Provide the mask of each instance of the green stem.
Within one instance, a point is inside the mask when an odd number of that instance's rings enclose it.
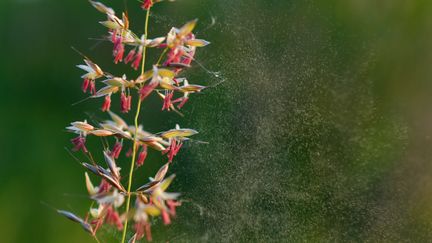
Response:
[[[150,13],[150,8],[147,10],[146,19],[144,32],[145,40],[149,39],[148,38],[148,25]],[[141,71],[141,75],[144,74],[145,64],[146,50],[146,46],[144,42],[143,53],[143,55]]]
[[[167,49],[166,47],[160,56],[158,60],[156,65],[159,65],[162,59],[168,50],[168,46]]]
[[[97,243],[101,243],[100,242],[96,235],[94,235],[94,238]]]
[[[126,213],[126,217],[123,229],[122,240],[121,242],[124,243],[126,239],[127,228],[128,224],[128,215],[130,206],[131,196],[131,189],[133,177],[133,173],[136,159],[137,150],[137,146],[138,138],[137,140],[138,124],[139,126],[138,121],[141,108],[141,104],[142,102],[140,98],[139,98],[134,122],[135,130],[134,135],[133,150],[129,176],[127,192]],[[148,35],[148,26],[150,11],[148,8],[146,16],[145,28],[144,33],[145,39],[147,39]],[[144,73],[145,64],[146,56],[146,47],[144,44],[143,50],[143,54],[141,71],[141,75],[145,74]]]

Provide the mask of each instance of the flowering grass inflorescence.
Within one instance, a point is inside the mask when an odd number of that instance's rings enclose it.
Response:
[[[125,12],[119,18],[113,9],[101,3],[90,0],[91,5],[106,16],[106,20],[99,22],[108,29],[108,34],[105,38],[113,43],[113,56],[115,64],[120,63],[130,64],[133,69],[137,70],[141,67],[140,74],[134,79],[129,79],[125,75],[115,76],[105,71],[89,58],[84,56],[84,64],[76,66],[85,71],[81,88],[84,93],[90,92],[90,98],[103,98],[102,111],[107,112],[110,118],[98,124],[89,124],[86,120],[73,122],[67,129],[77,135],[71,141],[73,145],[73,151],[82,152],[89,161],[80,163],[86,170],[100,179],[98,187],[93,184],[88,173],[85,173],[85,181],[88,193],[93,202],[86,216],[81,218],[68,211],[58,210],[60,214],[78,223],[97,240],[96,234],[102,225],[107,224],[122,232],[122,242],[125,242],[128,230],[132,230],[133,234],[127,241],[134,242],[144,238],[151,240],[151,226],[154,218],[161,217],[164,224],[170,224],[172,219],[176,214],[176,207],[181,205],[178,193],[166,192],[175,175],[166,176],[170,165],[179,151],[190,136],[197,134],[196,130],[177,127],[167,131],[156,133],[145,131],[139,121],[142,100],[154,93],[162,99],[162,110],[173,111],[181,115],[180,110],[188,102],[190,94],[199,92],[207,87],[199,85],[189,84],[188,80],[181,76],[183,70],[191,66],[197,47],[209,45],[207,41],[195,38],[193,31],[197,21],[193,20],[178,28],[173,27],[168,32],[166,37],[149,38],[148,27],[150,11],[160,0],[144,0],[141,6],[146,12],[145,31],[140,37],[129,28],[129,19]],[[132,191],[132,182],[134,168],[143,166],[149,149],[156,150],[167,157],[166,162],[149,182]],[[103,137],[113,143],[102,149],[105,165],[96,162],[86,146],[87,137]],[[129,124],[118,115],[111,111],[111,95],[120,94],[121,112],[126,113],[131,110],[134,96],[137,101],[134,124]],[[146,70],[146,48],[161,48],[161,55],[156,63]],[[116,161],[121,159],[122,152],[126,146],[131,148],[123,156],[131,158],[128,178],[123,175]],[[124,178],[128,179],[126,186],[121,182]],[[129,222],[133,222],[133,227],[128,227]]]

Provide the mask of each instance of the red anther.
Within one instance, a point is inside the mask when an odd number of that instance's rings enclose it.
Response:
[[[111,97],[110,95],[106,95],[105,98],[105,100],[102,106],[102,111],[104,112],[109,110],[111,105]]]
[[[158,86],[158,83],[156,82],[149,82],[151,83],[141,88],[139,94],[140,92],[140,99],[143,100]]]
[[[118,159],[119,156],[121,152],[122,148],[122,144],[120,142],[116,142],[116,143],[113,148],[110,154],[110,156],[114,158],[114,159]]]
[[[75,138],[71,140],[71,141],[74,146],[73,151],[77,151],[81,150],[85,153],[89,152],[88,151],[85,145],[86,139],[86,138],[82,136],[79,136]]]
[[[83,80],[82,86],[82,90],[85,94],[86,93],[88,88],[90,84],[90,80],[86,78]]]
[[[124,61],[125,65],[126,64],[130,62],[134,59],[136,53],[135,49],[132,49],[125,58]]]
[[[153,1],[151,0],[144,0],[144,1],[141,7],[146,10],[149,10],[153,5]]]
[[[147,156],[147,146],[145,145],[143,145],[141,150],[138,156],[138,158],[136,162],[136,165],[139,167],[143,165]]]

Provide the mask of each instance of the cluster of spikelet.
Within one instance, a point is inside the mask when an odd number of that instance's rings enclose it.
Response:
[[[77,66],[86,72],[83,76],[82,91],[90,94],[90,98],[103,98],[102,111],[107,112],[110,119],[98,124],[90,124],[86,121],[73,121],[67,130],[77,135],[71,140],[74,152],[82,152],[88,161],[81,163],[86,170],[101,180],[97,187],[93,184],[88,173],[85,173],[85,180],[88,193],[92,203],[86,216],[82,218],[68,211],[58,210],[59,213],[78,223],[97,240],[96,234],[102,225],[107,224],[122,232],[122,243],[127,239],[127,232],[133,232],[127,241],[135,242],[144,238],[151,240],[151,225],[155,218],[161,217],[164,224],[170,224],[172,218],[176,216],[176,207],[180,205],[179,194],[166,191],[175,175],[166,176],[170,165],[184,143],[193,135],[198,134],[196,130],[177,127],[167,131],[156,133],[146,132],[138,121],[142,102],[151,94],[159,96],[162,101],[162,110],[171,111],[181,114],[179,110],[186,104],[191,94],[200,92],[207,87],[190,84],[186,78],[181,76],[183,70],[189,68],[194,59],[196,48],[208,45],[207,41],[195,38],[193,31],[197,20],[190,21],[180,28],[173,27],[164,37],[149,38],[148,27],[150,11],[155,4],[162,1],[144,0],[141,7],[147,11],[144,34],[140,37],[129,28],[129,21],[126,12],[119,18],[113,9],[99,2],[90,1],[91,5],[106,16],[106,20],[99,22],[108,29],[108,34],[104,38],[113,43],[113,53],[114,63],[130,63],[132,68],[138,70],[141,66],[141,72],[133,79],[128,79],[126,75],[116,76],[107,72],[89,58],[84,56],[84,64]],[[132,191],[132,181],[134,169],[143,165],[147,156],[148,148],[158,151],[167,157],[166,162],[150,181]],[[111,95],[120,94],[120,111],[127,114],[132,108],[133,96],[137,102],[134,124],[129,124],[118,115],[111,111]],[[104,163],[97,163],[86,145],[87,137],[103,137],[107,144],[102,150]],[[146,71],[146,48],[158,48],[162,51],[159,60]],[[122,174],[119,166],[124,146],[130,149],[123,154],[123,158],[130,158],[128,177]],[[128,228],[128,222],[133,222],[133,226]]]

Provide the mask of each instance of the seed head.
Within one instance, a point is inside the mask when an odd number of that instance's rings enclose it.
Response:
[[[84,93],[90,92],[90,98],[104,98],[101,110],[109,114],[110,119],[92,125],[84,121],[74,121],[65,129],[76,134],[72,140],[73,150],[85,152],[88,161],[79,163],[101,181],[96,187],[86,171],[85,176],[85,183],[90,199],[94,201],[84,220],[68,211],[57,210],[61,214],[80,225],[95,237],[98,230],[106,224],[124,232],[122,242],[124,242],[129,219],[134,221],[134,233],[129,242],[133,243],[145,237],[148,241],[152,241],[151,226],[153,222],[152,218],[160,217],[165,225],[171,224],[176,214],[176,208],[182,204],[178,201],[179,193],[166,192],[175,176],[166,177],[171,163],[189,137],[198,133],[192,129],[181,128],[177,125],[174,129],[154,134],[143,129],[143,125],[138,123],[139,109],[135,114],[136,119],[133,125],[128,124],[124,119],[111,111],[111,97],[119,94],[121,113],[127,113],[131,110],[132,96],[138,96],[141,102],[155,91],[162,100],[162,110],[173,111],[182,116],[178,110],[184,106],[192,94],[200,92],[207,87],[197,84],[189,84],[188,80],[180,75],[184,69],[191,67],[198,49],[209,44],[206,40],[196,38],[193,33],[198,20],[193,20],[178,28],[172,27],[166,36],[149,38],[146,22],[146,34],[138,35],[131,30],[128,14],[124,12],[118,17],[113,9],[97,1],[89,0],[91,5],[107,17],[99,23],[107,28],[107,35],[102,38],[113,43],[112,52],[114,63],[124,62],[137,71],[142,66],[142,71],[136,79],[128,79],[126,75],[117,76],[104,71],[96,64],[85,56],[84,63],[76,66],[83,71],[81,89]],[[148,154],[148,147],[168,156],[168,160],[148,182],[131,192],[131,181],[134,174],[133,166],[142,167]],[[103,148],[101,152],[104,161],[97,161],[93,156],[86,147],[86,140],[89,135],[91,139],[98,137],[102,140]],[[130,172],[130,178],[122,178],[119,158],[124,145],[128,147],[127,157],[133,156]],[[165,49],[150,70],[145,71],[145,56],[147,48]],[[163,0],[142,0],[142,8],[149,12],[151,8]],[[129,211],[131,197],[135,197],[135,207]],[[125,200],[128,196],[126,208],[122,206]],[[129,181],[127,187],[122,183]],[[104,84],[100,88],[99,83]]]

